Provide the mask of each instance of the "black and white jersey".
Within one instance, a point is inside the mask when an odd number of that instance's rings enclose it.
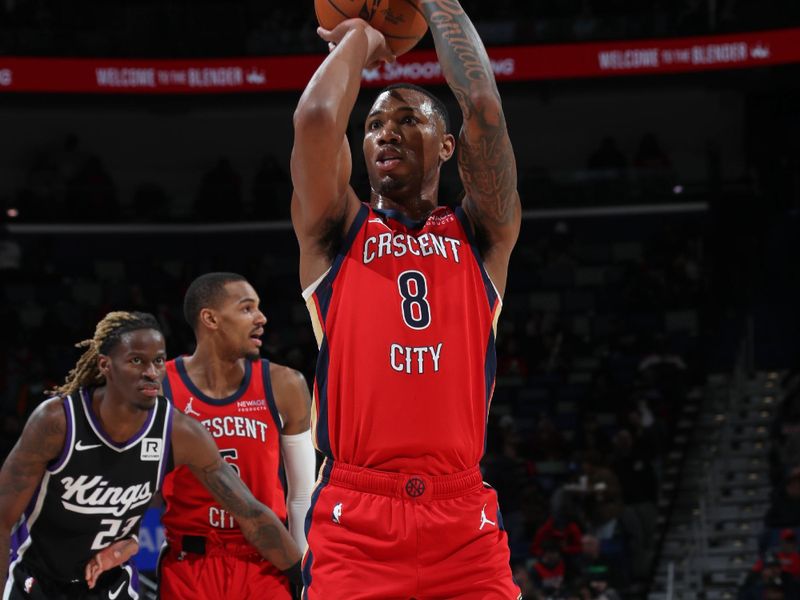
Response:
[[[78,394],[63,399],[67,425],[65,443],[61,455],[48,466],[38,489],[12,533],[10,573],[19,561],[41,577],[63,582],[83,580],[85,565],[92,556],[115,541],[137,533],[140,521],[154,495],[160,488],[166,471],[171,462],[172,406],[166,398],[159,397],[141,429],[131,439],[117,444],[106,434],[91,407],[91,390],[81,388]]]

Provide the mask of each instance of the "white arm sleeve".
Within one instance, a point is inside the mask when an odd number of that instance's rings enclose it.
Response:
[[[311,432],[309,430],[299,434],[291,435],[280,435],[281,447],[287,481],[287,504],[290,534],[300,548],[301,552],[305,552],[307,544],[304,530],[306,515],[310,505],[311,493],[315,483],[316,469],[316,456],[312,441]]]

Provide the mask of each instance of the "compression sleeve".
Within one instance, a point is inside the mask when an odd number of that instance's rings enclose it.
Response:
[[[305,536],[305,518],[310,505],[311,493],[314,486],[316,471],[316,456],[312,441],[311,432],[309,430],[299,434],[291,435],[281,435],[281,448],[287,480],[287,505],[290,534],[302,552],[305,552],[307,544]]]

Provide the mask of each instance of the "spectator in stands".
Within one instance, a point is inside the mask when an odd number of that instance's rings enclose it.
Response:
[[[788,574],[782,572],[780,560],[776,554],[769,552],[756,564],[747,576],[738,594],[738,600],[762,600],[766,598],[789,598],[794,599],[800,597],[800,592],[797,585]],[[781,597],[779,593],[785,594]]]
[[[480,466],[485,480],[491,482],[499,497],[503,499],[503,509],[504,523],[508,532],[512,554],[522,554],[516,552],[518,544],[523,540],[527,541],[522,524],[524,520],[520,499],[519,489],[526,480],[526,463],[516,455],[516,435],[513,420],[505,418],[502,427],[496,417],[490,416],[488,427],[486,452]]]
[[[798,545],[795,531],[790,528],[784,528],[780,534],[780,542],[776,554],[780,561],[782,572],[789,574],[795,581],[800,581],[800,552],[798,552]]]
[[[593,454],[586,454],[583,463],[583,469],[586,476],[586,488],[583,492],[587,502],[587,514],[592,531],[599,539],[609,539],[614,536],[618,519],[622,513],[623,509],[622,489],[619,480],[612,470],[607,467],[599,455]]]
[[[789,474],[783,487],[776,491],[774,495],[769,509],[766,515],[765,520],[766,525],[771,528],[792,527],[800,527],[800,467],[795,467]]]
[[[764,594],[763,596],[764,600],[785,600],[790,597],[786,595],[786,594],[782,586],[776,585],[770,585],[764,589]]]
[[[523,562],[512,562],[512,572],[514,580],[519,587],[523,598],[530,598],[534,597],[535,589],[528,570]]]
[[[561,461],[565,459],[567,453],[566,442],[563,435],[550,416],[544,413],[541,413],[534,432],[529,444],[531,451],[531,456],[537,461]]]
[[[537,531],[531,545],[531,554],[535,557],[540,557],[544,554],[546,544],[555,543],[562,554],[568,561],[570,556],[577,558],[583,551],[582,539],[583,535],[580,527],[576,521],[565,513],[550,516]]]
[[[587,573],[591,598],[597,600],[622,600],[617,591],[610,586],[610,574],[608,565],[601,563],[596,563],[587,568]]]
[[[567,579],[567,567],[558,543],[554,540],[547,540],[542,546],[542,553],[531,568],[530,575],[534,590],[533,599],[542,600],[554,596],[562,591]]]
[[[639,524],[634,530],[640,533],[639,547],[635,549],[633,562],[635,575],[645,577],[654,556],[654,548],[656,544],[657,506],[657,478],[650,454],[645,448],[636,446],[632,434],[626,428],[618,432],[614,438],[615,448],[612,467],[620,482],[626,511],[629,517],[636,520]]]
[[[597,414],[584,409],[584,411],[577,438],[576,449],[586,454],[596,454],[602,456],[606,455],[612,450],[612,445],[608,435],[598,422]],[[600,373],[595,379],[593,392],[596,402],[592,403],[604,406],[603,398],[606,398],[607,386],[607,378]]]

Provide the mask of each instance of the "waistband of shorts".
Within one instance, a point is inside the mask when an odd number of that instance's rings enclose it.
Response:
[[[255,548],[248,543],[236,542],[226,542],[213,537],[189,535],[167,535],[168,551],[172,554],[178,556],[189,554],[209,556],[235,556],[241,558],[250,558],[264,560]]]
[[[382,471],[357,466],[326,458],[321,471],[321,481],[349,489],[407,500],[422,502],[455,498],[483,488],[483,477],[478,467],[450,474],[437,476]]]

